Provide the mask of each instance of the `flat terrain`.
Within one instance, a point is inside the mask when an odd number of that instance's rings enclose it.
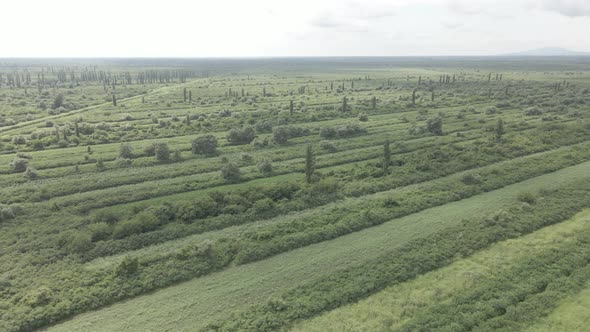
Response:
[[[539,58],[534,60],[507,58],[325,58],[193,60],[146,59],[132,64],[123,60],[3,59],[0,63],[0,331],[68,331],[167,330],[268,331],[291,328],[298,331],[416,330],[419,325],[428,330],[578,330],[587,322],[567,316],[584,316],[589,275],[584,264],[586,233],[586,217],[590,194],[590,58]],[[528,272],[532,283],[523,283]]]

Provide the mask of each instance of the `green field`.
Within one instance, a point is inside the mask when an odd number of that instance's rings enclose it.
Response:
[[[586,266],[590,196],[590,60],[586,58],[538,58],[533,64],[522,58],[340,58],[244,59],[146,59],[133,64],[120,59],[0,60],[0,331],[196,331],[264,331],[283,330],[310,331],[469,330],[582,331],[587,321],[588,270]]]

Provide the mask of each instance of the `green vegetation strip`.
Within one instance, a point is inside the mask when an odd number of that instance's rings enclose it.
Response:
[[[419,313],[435,305],[452,298],[460,291],[473,288],[508,270],[517,267],[523,260],[576,242],[576,233],[590,229],[590,208],[577,214],[572,218],[560,223],[543,228],[530,234],[498,243],[485,250],[479,251],[468,257],[457,261],[448,266],[431,272],[407,282],[389,287],[378,293],[351,305],[346,305],[309,320],[303,321],[295,325],[292,330],[296,332],[304,331],[313,332],[364,331],[395,330]],[[560,313],[571,312],[580,313],[587,312],[588,307],[581,306],[574,310],[569,307],[579,301],[575,300],[562,305],[563,309],[558,308]],[[574,314],[567,318],[567,322],[581,316]],[[501,209],[496,215],[505,217],[505,212]],[[551,314],[555,317],[562,316]]]
[[[421,313],[403,326],[399,331],[498,331],[517,331],[527,326],[544,316],[564,298],[580,290],[590,279],[590,230],[586,229],[576,234],[576,241],[563,247],[521,261],[518,265],[490,280],[482,282],[467,290],[457,293],[450,301],[438,304]]]
[[[508,208],[507,215],[477,220],[464,220],[460,224],[406,244],[394,252],[374,258],[363,264],[337,272],[325,277],[289,290],[261,305],[208,326],[206,330],[225,331],[274,331],[285,327],[294,322],[363,298],[390,285],[410,280],[421,274],[446,266],[458,257],[467,256],[498,241],[517,237],[548,225],[554,224],[572,216],[581,209],[590,206],[590,178],[574,187],[563,190],[545,191],[542,197],[538,197],[535,207],[519,205]],[[444,326],[447,331],[468,331],[477,326],[477,322],[489,320],[488,330],[495,326],[508,328],[515,318],[526,313],[525,320],[534,318],[543,308],[535,308],[527,313],[526,306],[532,308],[541,303],[548,307],[557,295],[553,293],[546,295],[544,291],[564,292],[590,278],[590,271],[587,267],[590,256],[590,232],[585,232],[576,243],[562,252],[550,252],[538,261],[531,260],[527,265],[520,266],[505,279],[494,280],[490,285],[482,285],[459,300],[465,301],[465,306],[460,302],[447,305],[411,325],[407,325],[407,330],[431,331]],[[571,283],[564,287],[559,287],[564,277],[574,273]],[[508,281],[518,281],[519,291],[505,285]],[[490,289],[499,291],[499,298],[495,301],[494,292],[485,294]],[[546,300],[526,297],[541,293]],[[530,280],[526,277],[528,269],[531,274]],[[568,257],[569,251],[574,251],[574,256]],[[442,320],[430,319],[434,315]],[[525,300],[533,302],[520,305]],[[549,271],[543,269],[548,264]],[[511,316],[503,315],[510,311]]]
[[[524,330],[527,332],[587,332],[590,325],[590,284],[586,284],[586,288],[577,294],[566,299],[546,317],[539,320],[530,327]]]
[[[196,329],[216,319],[221,319],[234,310],[265,301],[269,296],[300,283],[323,277],[344,268],[358,265],[375,256],[396,249],[410,241],[415,240],[459,223],[461,218],[469,218],[478,213],[490,213],[510,202],[522,191],[536,191],[547,187],[556,186],[555,181],[559,179],[559,188],[580,182],[587,177],[587,172],[590,163],[585,163],[467,199],[430,209],[374,227],[329,241],[296,250],[254,263],[230,268],[224,271],[161,290],[153,294],[147,295],[94,312],[83,314],[72,320],[56,326],[56,330],[90,329],[94,326],[110,330],[124,329],[142,331],[147,328],[164,329],[172,320],[180,330],[183,326]]]

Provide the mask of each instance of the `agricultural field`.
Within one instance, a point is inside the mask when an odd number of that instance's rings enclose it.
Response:
[[[468,57],[428,58],[353,57],[347,58],[187,59],[0,59],[0,331],[493,331],[584,331],[590,312],[590,57]]]

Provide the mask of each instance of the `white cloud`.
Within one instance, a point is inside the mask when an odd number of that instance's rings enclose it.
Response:
[[[25,1],[5,1],[2,5],[2,22],[4,28],[0,57],[21,56],[169,56],[192,57],[225,56],[334,55],[470,55],[503,53],[542,47],[562,47],[585,51],[590,50],[590,41],[586,34],[590,27],[590,7],[590,0],[295,0],[200,0],[123,0],[29,0]]]
[[[590,17],[590,0],[546,0],[542,2],[542,7],[548,10],[556,12],[566,16],[573,17],[584,17],[582,16]]]

